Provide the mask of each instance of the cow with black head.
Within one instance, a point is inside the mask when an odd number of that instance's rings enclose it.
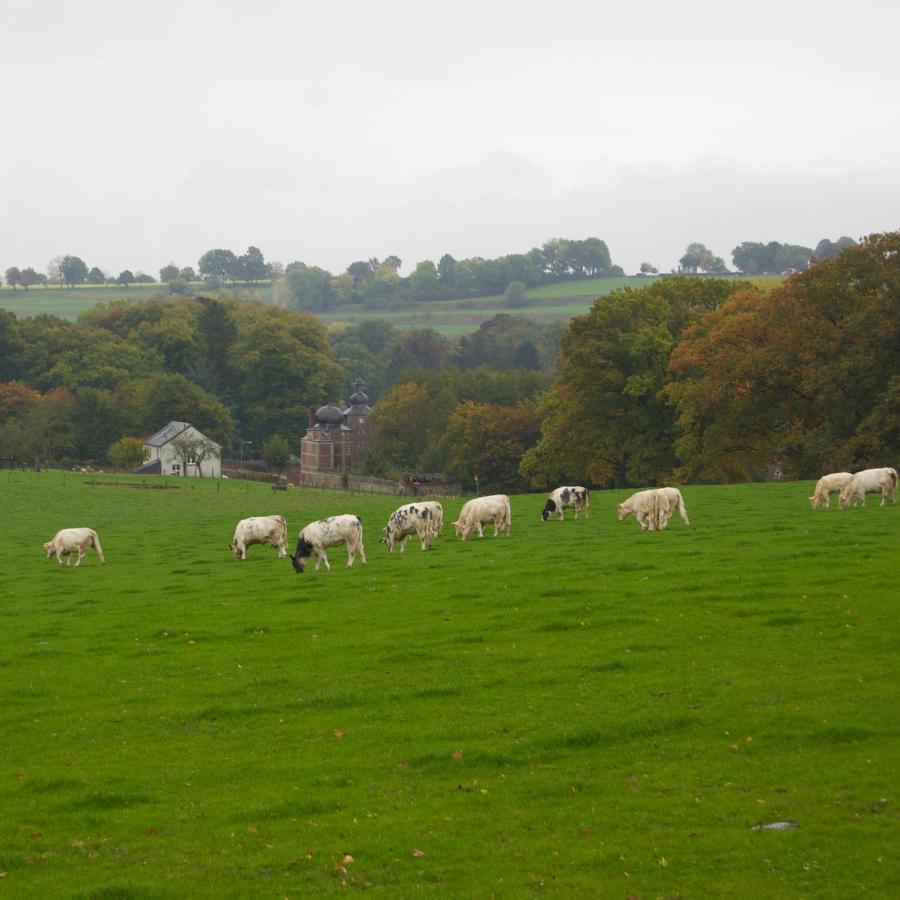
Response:
[[[357,554],[360,556],[361,564],[366,565],[366,560],[362,537],[362,523],[358,516],[346,514],[330,517],[310,523],[300,531],[295,552],[290,558],[296,573],[302,573],[309,558],[315,558],[315,571],[319,570],[320,563],[324,563],[326,570],[330,571],[330,567],[325,549],[345,544],[348,552],[348,567],[352,566]]]
[[[564,486],[556,489],[551,492],[541,513],[541,519],[546,522],[552,514],[558,514],[560,521],[564,520],[564,510],[570,508],[574,509],[574,518],[577,519],[579,513],[583,508],[586,517],[589,517],[590,509],[589,493],[588,489],[582,486]]]

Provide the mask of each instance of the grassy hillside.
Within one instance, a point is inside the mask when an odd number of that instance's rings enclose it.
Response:
[[[448,337],[475,331],[482,322],[498,313],[516,313],[543,322],[564,321],[589,309],[594,300],[624,286],[643,287],[653,280],[645,277],[623,277],[564,282],[528,289],[524,307],[510,309],[501,295],[457,300],[422,302],[351,304],[318,315],[326,324],[341,322],[354,324],[367,319],[382,319],[402,328],[432,328]],[[22,316],[51,313],[73,321],[82,310],[98,303],[114,299],[145,300],[161,295],[162,286],[154,285],[133,286],[129,288],[81,286],[66,290],[56,288],[0,289],[0,306]],[[238,285],[229,291],[239,297],[258,297],[267,303],[271,296],[271,285],[262,283],[251,285]],[[779,282],[780,278],[758,277],[749,280],[764,288]],[[204,288],[197,283],[193,288],[199,292]]]
[[[449,531],[425,554],[411,541],[404,555],[390,555],[377,539],[396,498],[300,491],[274,495],[264,484],[191,481],[172,491],[91,485],[78,474],[2,472],[0,502],[12,522],[0,566],[2,712],[0,716],[0,891],[16,897],[273,897],[342,894],[349,888],[383,897],[891,896],[899,882],[896,564],[900,507],[811,511],[808,483],[685,488],[692,525],[649,534],[615,516],[623,492],[594,492],[590,519],[539,522],[542,495],[512,497],[513,536],[461,542]],[[284,512],[292,535],[314,517],[356,511],[365,523],[368,566],[346,569],[341,548],[330,552],[333,571],[299,575],[269,547],[253,547],[242,564],[227,549],[236,520],[247,515]],[[109,565],[92,555],[76,570],[45,560],[40,546],[57,528],[84,524],[98,529]],[[797,826],[783,831],[754,828],[785,820]],[[446,501],[448,523],[462,501]]]

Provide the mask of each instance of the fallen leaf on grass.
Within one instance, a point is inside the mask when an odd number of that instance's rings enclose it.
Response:
[[[463,756],[463,750],[459,749],[461,750],[454,751],[452,754],[453,758],[458,760],[462,758]]]
[[[424,857],[425,853],[419,849],[415,848],[412,852],[413,856],[418,858],[419,857]]]
[[[340,729],[336,729],[333,733],[334,737],[340,738],[344,736],[344,734]]]

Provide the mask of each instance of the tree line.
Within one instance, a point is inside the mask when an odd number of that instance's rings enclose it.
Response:
[[[0,455],[26,461],[36,456],[62,461],[105,462],[117,459],[114,443],[148,435],[173,419],[190,421],[229,452],[235,439],[250,439],[256,449],[275,440],[296,452],[311,409],[349,394],[351,380],[362,374],[373,402],[408,370],[429,372],[448,366],[464,372],[489,365],[507,371],[527,366],[545,386],[554,365],[561,329],[502,314],[483,324],[477,333],[452,341],[429,329],[402,331],[380,321],[334,327],[329,334],[315,316],[269,305],[216,298],[187,298],[175,295],[166,300],[130,303],[121,299],[99,304],[82,313],[75,324],[47,314],[20,319],[0,309]]]
[[[789,278],[769,292],[735,280],[668,276],[639,289],[624,288],[597,300],[588,314],[571,320],[562,337],[555,383],[542,392],[539,382],[519,382],[513,392],[490,394],[460,383],[454,372],[408,373],[387,391],[374,412],[379,432],[368,461],[372,472],[384,472],[396,466],[447,471],[480,490],[542,488],[575,482],[605,487],[817,477],[827,472],[896,463],[900,433],[900,233],[875,235]]]
[[[515,490],[582,482],[605,486],[817,476],[825,472],[896,461],[900,416],[900,232],[872,235],[766,291],[731,279],[665,276],[639,289],[624,288],[597,300],[588,313],[561,326],[542,326],[516,315],[497,315],[471,334],[450,341],[428,328],[405,332],[376,320],[326,329],[312,314],[219,298],[172,297],[163,301],[103,303],[81,314],[76,324],[47,315],[21,319],[0,310],[0,456],[103,462],[117,442],[151,433],[173,418],[188,420],[227,448],[236,436],[260,446],[275,441],[295,452],[312,408],[346,395],[357,373],[367,381],[378,431],[365,460],[370,474],[392,475],[403,470],[446,471],[473,487]]]

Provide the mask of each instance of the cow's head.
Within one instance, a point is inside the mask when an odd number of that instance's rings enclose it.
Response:
[[[394,534],[389,524],[383,530],[383,535],[380,542],[386,544],[389,551],[392,553],[394,549]]]
[[[232,542],[229,546],[229,550],[231,550],[234,554],[237,559],[241,559],[241,553],[236,544]]]
[[[313,549],[313,545],[307,540],[301,537],[298,541],[295,552],[290,558],[294,569],[297,574],[302,573],[305,568],[306,560],[312,555]]]
[[[45,549],[48,559],[52,555],[53,551],[53,546],[54,542],[52,540],[47,542],[43,543],[43,548]]]
[[[619,503],[621,504],[617,504],[618,513],[618,517],[619,521],[623,521],[628,515],[629,511],[624,503]]]
[[[551,499],[547,499],[545,506],[541,513],[541,517],[542,521],[547,521],[552,514],[556,511],[556,503]]]

